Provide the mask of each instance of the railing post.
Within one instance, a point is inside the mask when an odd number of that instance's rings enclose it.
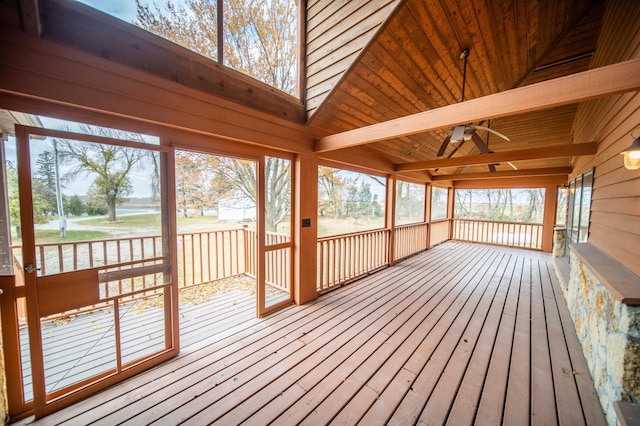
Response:
[[[431,217],[431,206],[432,186],[429,184],[425,184],[425,197],[424,216],[424,220],[427,224],[426,242],[425,246],[427,250],[431,248],[431,234],[432,230]]]
[[[391,267],[395,262],[395,246],[396,242],[395,223],[396,188],[396,178],[392,175],[387,176],[385,217],[386,227],[389,231],[388,246],[387,262]]]
[[[249,260],[248,242],[248,238],[247,231],[248,225],[244,224],[242,229],[243,233],[243,248],[244,253],[243,262],[244,270],[242,273],[246,274],[248,269],[247,264]]]

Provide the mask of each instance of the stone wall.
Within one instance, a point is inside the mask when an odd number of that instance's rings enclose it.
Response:
[[[615,298],[573,251],[570,252],[571,260],[570,279],[567,285],[562,288],[597,392],[609,425],[617,425],[617,418],[612,404],[620,400],[640,404],[640,306],[630,306],[622,303]]]

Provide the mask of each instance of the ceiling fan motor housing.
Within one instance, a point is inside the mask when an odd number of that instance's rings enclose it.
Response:
[[[465,136],[465,132],[466,126],[462,125],[460,125],[454,127],[450,141],[454,143],[459,142],[463,140]]]

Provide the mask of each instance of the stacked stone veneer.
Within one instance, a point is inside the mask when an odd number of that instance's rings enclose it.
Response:
[[[621,303],[613,297],[606,287],[595,277],[584,263],[571,251],[571,268],[569,284],[563,290],[593,381],[609,425],[619,424],[612,404],[617,401],[640,402],[640,306],[631,306]]]

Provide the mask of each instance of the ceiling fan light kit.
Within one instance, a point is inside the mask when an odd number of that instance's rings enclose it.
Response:
[[[640,170],[640,137],[636,137],[631,145],[622,151],[620,154],[624,156],[624,165],[626,169],[631,170]],[[632,132],[632,138],[634,137]]]

